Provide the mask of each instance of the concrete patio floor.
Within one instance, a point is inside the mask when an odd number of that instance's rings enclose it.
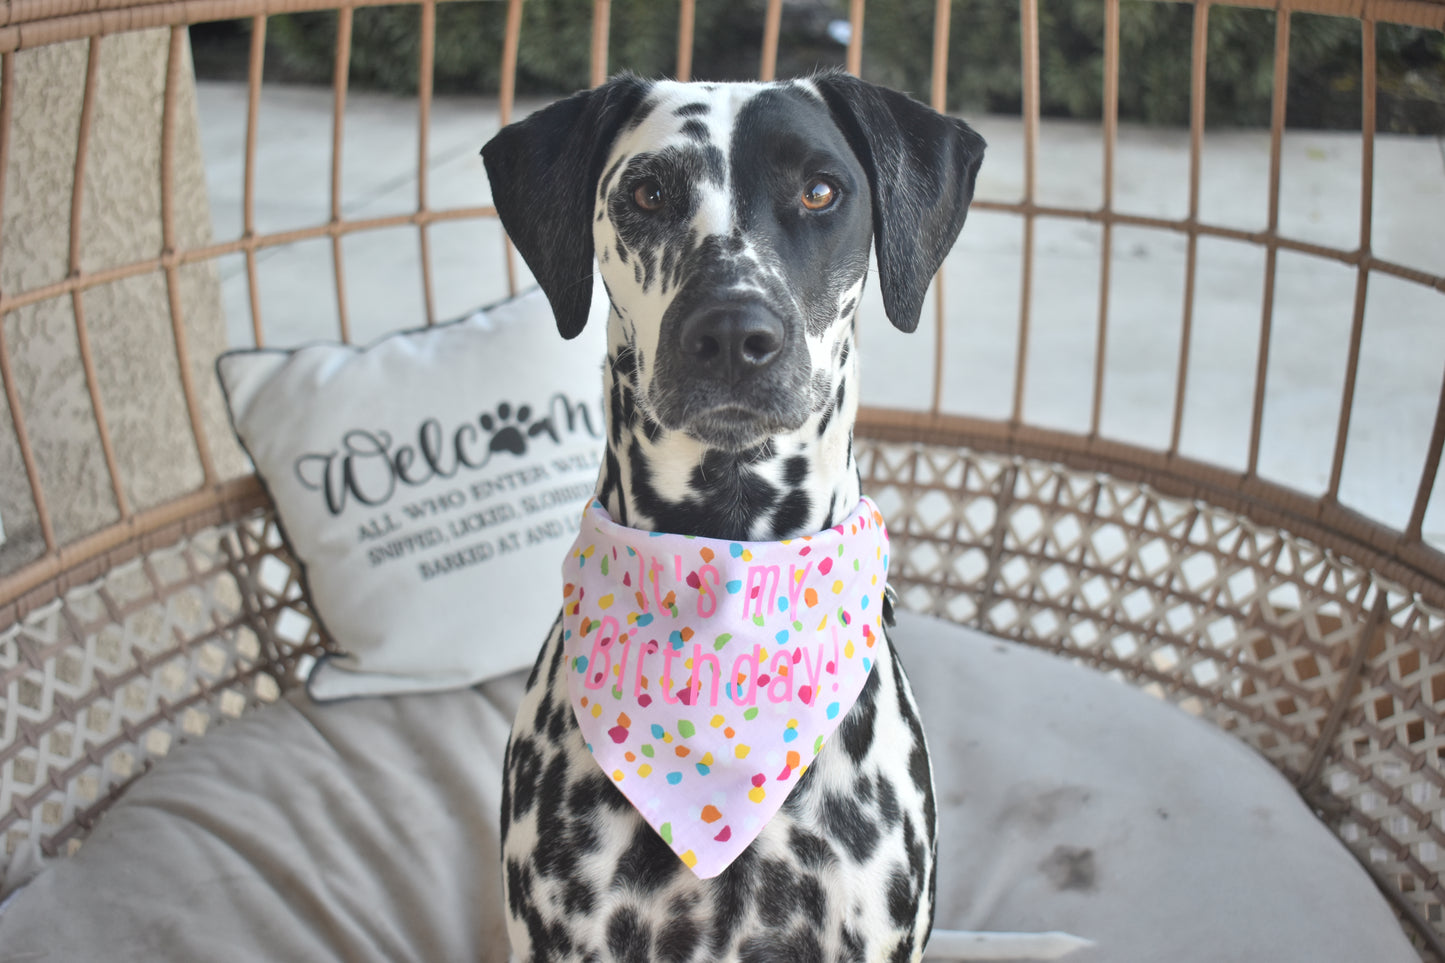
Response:
[[[1407,521],[1445,370],[1445,297],[1421,285],[1377,274],[1370,279],[1355,406],[1341,487],[1341,501],[1398,528]],[[1328,484],[1356,287],[1356,269],[1335,261],[1285,251],[1278,254],[1260,474],[1314,495]],[[1114,230],[1101,434],[1161,449],[1168,444],[1181,336],[1187,237],[1172,231],[1119,227]],[[1265,251],[1253,245],[1207,237],[1199,242],[1194,321],[1181,441],[1182,453],[1236,469],[1245,466],[1265,277]],[[1023,230],[1018,217],[976,209],[946,265],[945,410],[1002,419],[1011,413],[1018,342]],[[1022,414],[1030,422],[1075,431],[1088,430],[1099,311],[1102,228],[1084,221],[1043,218],[1036,224],[1031,325]],[[332,104],[330,89],[267,86],[260,107],[254,227],[262,233],[323,224],[330,219]],[[1436,139],[1385,135],[1376,138],[1372,249],[1375,256],[1431,272],[1445,269],[1445,145]],[[415,100],[352,92],[346,109],[341,194],[346,218],[412,213],[418,201],[418,118]],[[1299,240],[1351,249],[1360,243],[1360,148],[1357,134],[1292,130],[1284,138],[1279,215],[1280,232]],[[350,335],[358,343],[425,322],[417,229],[410,226],[348,236],[342,243]],[[267,344],[280,346],[337,338],[339,331],[331,242],[324,238],[266,250],[258,256],[261,315]],[[428,202],[435,209],[488,204],[491,196],[477,151],[499,126],[496,102],[480,98],[438,98],[432,107],[427,169]],[[1206,222],[1252,231],[1267,226],[1269,136],[1263,131],[1207,131],[1201,165],[1200,216]],[[452,319],[507,296],[500,229],[494,222],[458,221],[429,228],[436,317]],[[1188,211],[1188,131],[1122,126],[1117,146],[1115,206],[1131,214],[1178,218]],[[931,305],[917,334],[903,335],[887,325],[874,284],[864,306],[864,402],[923,408],[930,403],[934,337]],[[241,234],[247,91],[242,84],[200,82],[198,104],[216,240]],[[1044,122],[1037,171],[1039,203],[1091,207],[1102,202],[1102,135],[1095,123]],[[969,118],[990,144],[976,196],[1009,203],[1021,198],[1024,175],[1022,126],[1016,117]],[[250,301],[243,257],[233,256],[219,262],[231,344],[252,344]],[[1427,537],[1445,544],[1445,493],[1439,493],[1426,517]]]

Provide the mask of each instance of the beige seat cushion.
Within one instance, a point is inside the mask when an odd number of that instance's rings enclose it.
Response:
[[[941,819],[939,927],[1011,930],[1065,930],[1096,941],[1070,961],[1417,961],[1385,902],[1352,858],[1266,763],[1226,735],[1119,683],[1050,656],[933,620],[904,616],[895,634],[915,683],[933,747]],[[471,690],[314,705],[298,694],[175,751],[110,811],[76,857],[53,864],[11,897],[0,917],[0,960],[223,961],[502,961],[508,956],[501,916],[497,829],[502,753],[525,674],[513,674]]]

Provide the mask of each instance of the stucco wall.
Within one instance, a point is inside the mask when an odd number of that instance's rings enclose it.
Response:
[[[133,510],[151,507],[198,485],[203,477],[182,397],[164,273],[154,272],[91,289],[84,296],[84,310],[122,483]],[[160,165],[162,111],[170,31],[158,30],[103,38],[94,122],[86,161],[82,221],[82,269],[88,272],[154,257],[162,250]],[[15,103],[0,249],[0,284],[10,293],[62,280],[69,273],[71,198],[88,48],[84,41],[19,52],[15,56]],[[71,297],[67,295],[11,312],[3,320],[20,398],[58,540],[62,544],[119,518],[81,365]],[[244,469],[226,424],[210,364],[224,345],[224,323],[214,267],[203,263],[180,270],[180,303],[189,339],[189,365],[205,411],[207,438],[223,479]],[[0,573],[12,570],[43,551],[38,521],[5,398],[0,395],[0,513],[8,539],[0,551]],[[207,243],[210,224],[187,49],[176,144],[174,198],[179,247]]]

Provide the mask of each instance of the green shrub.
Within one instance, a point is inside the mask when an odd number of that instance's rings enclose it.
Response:
[[[518,90],[557,95],[589,85],[592,0],[531,0],[524,4],[518,62]],[[507,4],[498,2],[460,2],[437,4],[433,85],[442,92],[496,92],[499,82]],[[420,49],[420,7],[408,5],[357,8],[354,14],[350,81],[357,86],[407,93],[417,90]],[[704,2],[696,5],[694,73],[722,80],[754,75],[762,31],[762,2]],[[608,63],[648,76],[668,76],[676,70],[678,5],[647,0],[613,0]],[[274,57],[286,77],[304,82],[328,82],[333,70],[337,16],[330,12],[273,16],[268,25],[268,57]]]
[[[1177,126],[1188,123],[1193,5],[1145,0],[1124,0],[1120,17],[1120,117]],[[1019,8],[1001,0],[953,0],[949,52],[949,107],[960,110],[1017,112],[1022,101]],[[1297,14],[1292,17],[1288,120],[1291,125],[1356,128],[1360,120],[1360,25],[1352,19]],[[1270,122],[1276,16],[1274,11],[1213,6],[1209,15],[1206,120],[1212,124],[1264,125]],[[1104,19],[1103,0],[1039,0],[1041,110],[1048,116],[1098,118],[1102,111]],[[1445,133],[1445,41],[1438,32],[1382,25],[1377,30],[1379,129]],[[517,89],[523,93],[558,94],[585,87],[589,80],[592,0],[529,0],[523,6]],[[439,92],[494,92],[498,85],[507,4],[499,2],[456,2],[437,5],[434,85]],[[933,0],[878,0],[868,6],[864,27],[864,77],[926,97],[931,85]],[[352,84],[410,93],[417,88],[420,12],[417,6],[359,7],[353,16]],[[697,0],[693,76],[721,80],[754,77],[757,72],[766,0]],[[647,76],[672,75],[676,62],[678,4],[656,0],[613,0],[608,64]],[[285,79],[327,83],[333,70],[336,15],[330,12],[271,17],[267,56]],[[847,18],[847,0],[795,0],[786,4],[778,76],[787,76],[843,61],[843,47],[826,37],[829,20]]]
[[[1121,4],[1119,110],[1121,118],[1179,126],[1189,122],[1193,5],[1127,0]],[[1298,14],[1291,17],[1288,124],[1301,126],[1357,128],[1360,122],[1361,31],[1355,19]],[[1019,112],[1022,95],[1019,12],[1017,4],[983,0],[953,0],[949,50],[949,106],[954,109]],[[1271,120],[1276,16],[1273,11],[1212,6],[1209,15],[1206,114],[1207,124],[1266,125]],[[1104,6],[1101,0],[1039,0],[1040,106],[1046,116],[1097,118],[1102,115],[1104,52]],[[1387,130],[1445,133],[1445,42],[1439,32],[1381,24],[1377,29],[1379,72],[1378,127]],[[869,6],[865,23],[864,76],[923,95],[931,88],[933,0],[894,0]]]

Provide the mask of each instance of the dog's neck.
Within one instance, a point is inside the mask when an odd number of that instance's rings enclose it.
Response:
[[[858,365],[852,318],[842,325],[829,350],[832,357],[827,378],[815,381],[816,410],[799,429],[770,437],[746,451],[714,449],[680,431],[664,429],[647,415],[637,400],[637,368],[631,348],[621,338],[611,337],[604,375],[607,447],[596,493],[612,519],[636,529],[737,540],[767,541],[809,535],[831,527],[855,508],[861,496],[861,482],[853,451],[853,428],[858,402]]]

